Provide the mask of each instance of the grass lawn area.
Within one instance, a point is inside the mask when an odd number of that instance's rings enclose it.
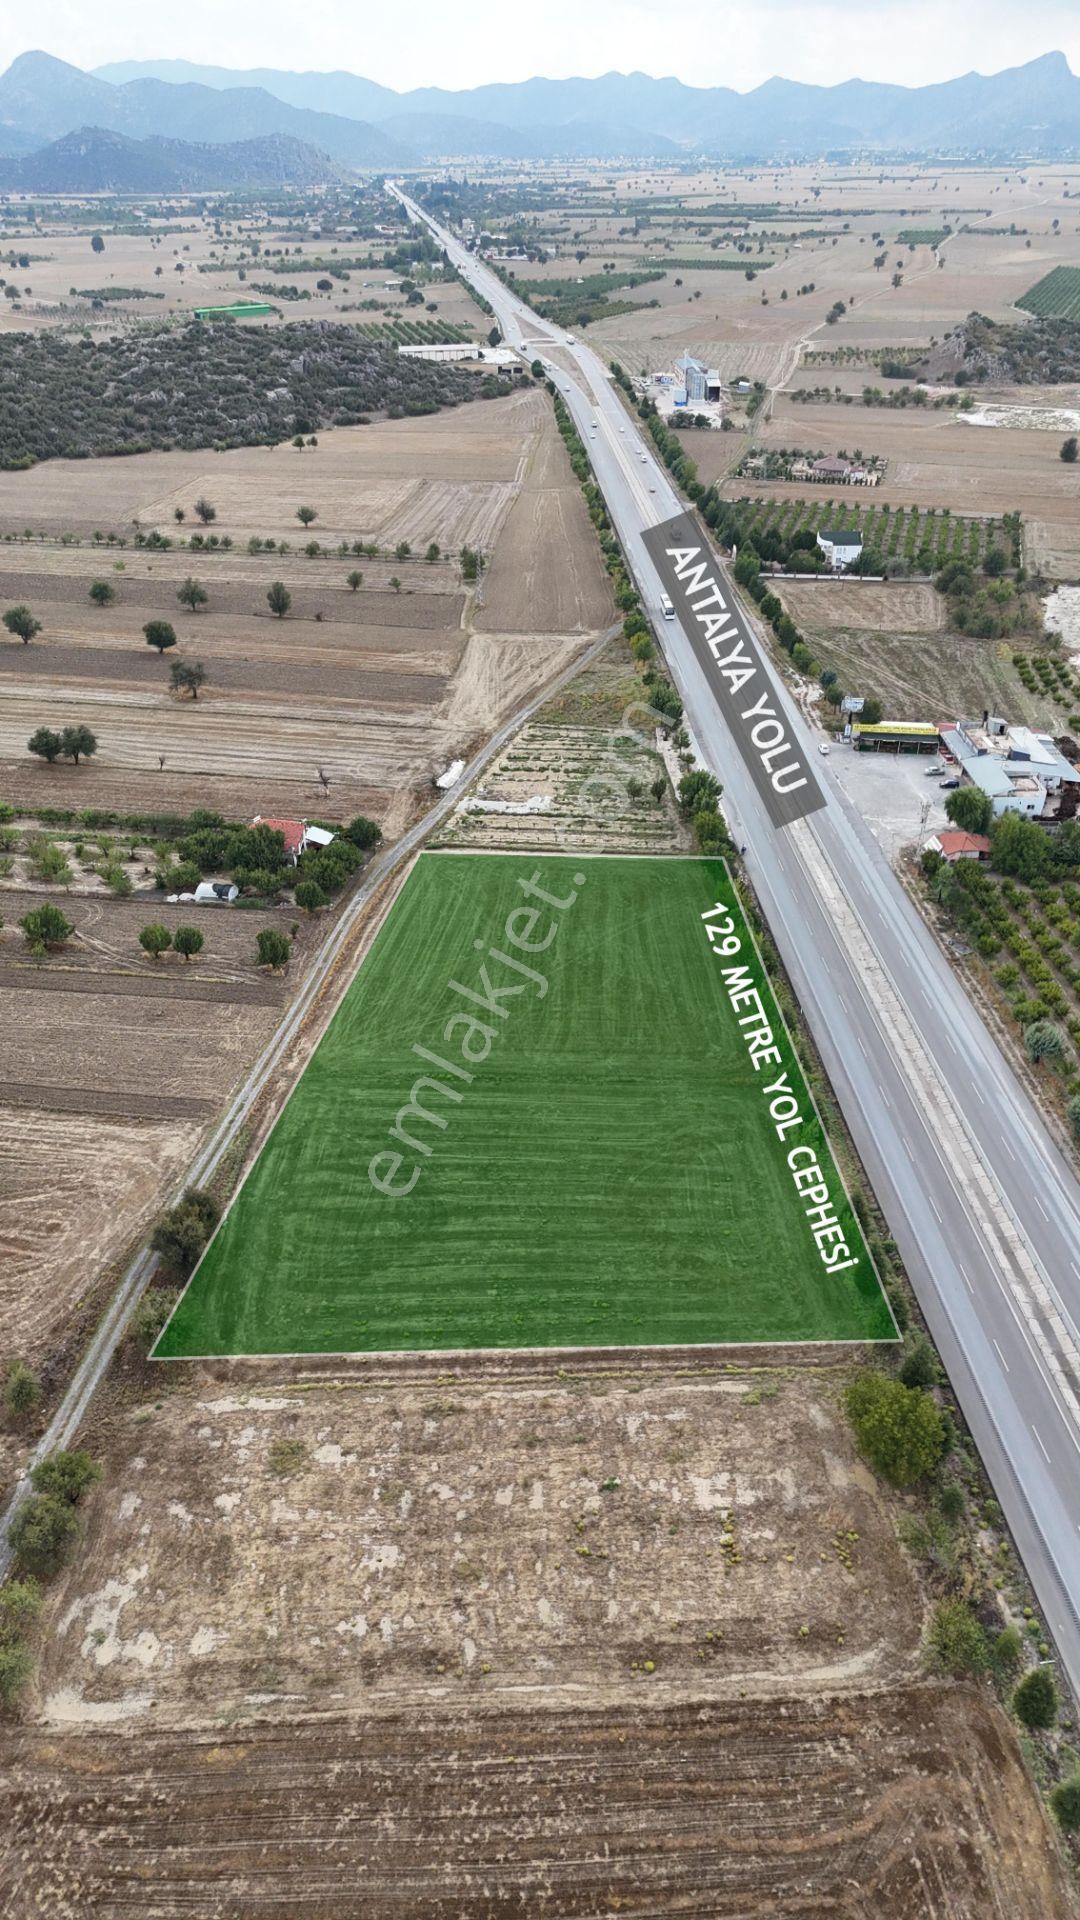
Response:
[[[214,1355],[895,1338],[894,1326],[723,864],[718,860],[431,854],[422,855],[157,1344],[158,1357]],[[753,1065],[750,1037],[763,1026],[750,1000],[731,1000],[737,966],[744,992],[758,992],[779,1053]],[[811,1221],[815,1163],[829,1200]],[[834,1216],[839,1229],[817,1246],[813,1231]],[[790,1095],[767,1095],[786,1072]],[[833,1272],[823,1258],[858,1262]]]

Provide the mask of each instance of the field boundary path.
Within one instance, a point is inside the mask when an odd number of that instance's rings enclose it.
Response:
[[[507,744],[512,735],[600,653],[621,630],[621,619],[588,643],[562,671],[521,705],[474,755],[457,782],[394,845],[373,858],[358,889],[322,945],[296,997],[176,1190],[204,1184],[210,1179],[299,1032],[356,925],[377,889],[404,863],[455,807],[464,791]],[[9,1574],[14,1559],[8,1538],[12,1519],[31,1492],[30,1469],[52,1451],[70,1444],[158,1263],[156,1255],[143,1245],[130,1261],[59,1404],[35,1447],[0,1519],[0,1582]],[[341,982],[337,998],[342,998],[353,976],[353,968]]]

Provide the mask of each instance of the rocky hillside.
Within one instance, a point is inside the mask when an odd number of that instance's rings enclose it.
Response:
[[[923,357],[903,365],[902,377],[934,384],[976,385],[1057,384],[1080,380],[1080,323],[1070,320],[1035,318],[1022,324],[997,323],[974,311]]]
[[[310,186],[344,176],[345,170],[326,154],[292,136],[278,133],[234,143],[194,143],[155,137],[139,141],[99,127],[83,127],[23,157],[0,160],[0,189],[20,191],[68,193],[113,192],[159,193],[176,191]]]

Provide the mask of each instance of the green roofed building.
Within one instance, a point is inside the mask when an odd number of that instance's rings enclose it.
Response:
[[[940,730],[935,722],[883,721],[876,724],[863,723],[853,717],[851,729],[853,743],[858,750],[928,753],[937,753],[941,743]]]

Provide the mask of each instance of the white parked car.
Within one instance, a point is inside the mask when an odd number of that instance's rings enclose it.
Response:
[[[828,756],[830,751],[829,746],[824,743],[820,743],[818,749],[819,754],[823,756]]]

